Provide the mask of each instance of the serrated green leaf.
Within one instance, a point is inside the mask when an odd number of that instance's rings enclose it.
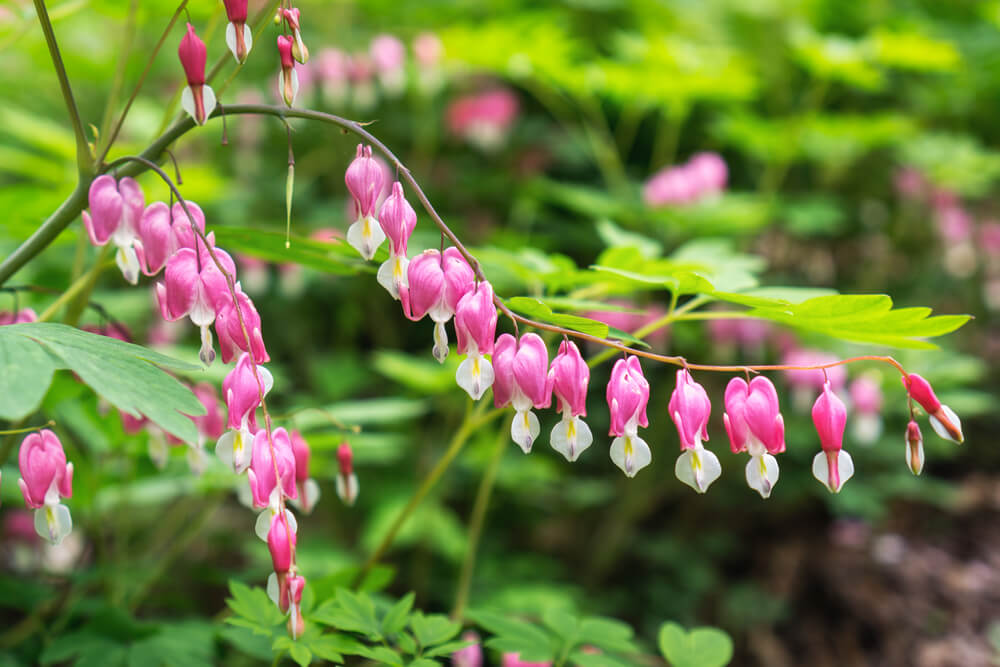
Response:
[[[242,626],[263,634],[271,634],[274,626],[284,623],[285,617],[269,598],[264,590],[260,588],[251,588],[242,583],[235,580],[230,580],[229,585],[231,597],[226,600],[227,605],[236,614],[236,618],[230,618],[226,621],[233,625]]]
[[[587,643],[609,651],[624,653],[637,652],[638,648],[633,641],[634,632],[630,626],[620,621],[613,619],[594,617],[588,617],[581,621],[579,627],[579,636]]]
[[[55,364],[49,360],[60,359],[62,367],[72,370],[90,387],[120,410],[135,416],[143,415],[182,440],[193,442],[197,440],[197,430],[188,415],[198,416],[205,413],[205,409],[193,392],[161,369],[198,370],[198,366],[179,361],[139,346],[60,324],[35,322],[0,327],[0,349],[5,349],[13,338],[18,350],[23,351],[23,340],[32,341],[44,347],[48,354],[48,360],[32,353],[32,360],[39,361],[42,371],[50,373],[48,378],[36,376],[35,382],[48,386]]]
[[[674,623],[668,622],[661,627],[658,637],[660,651],[673,667],[723,667],[732,659],[733,644],[728,634],[719,629],[708,627],[695,628],[689,631]]]
[[[570,663],[582,667],[631,667],[634,663],[630,661],[627,662],[616,657],[605,653],[586,653],[582,651],[578,651],[570,655]]]
[[[423,655],[430,657],[449,655],[474,643],[470,641],[451,641],[424,650]]]
[[[545,610],[542,616],[542,623],[563,640],[563,642],[572,645],[576,640],[579,633],[579,620],[571,614],[562,609],[557,607],[553,607]]]
[[[302,667],[306,667],[312,662],[312,652],[305,646],[301,643],[295,642],[288,650],[290,658]]]
[[[846,341],[880,344],[895,347],[921,349],[936,349],[935,345],[921,339],[939,336],[954,331],[966,323],[971,317],[963,315],[930,316],[930,308],[909,308],[893,309],[892,299],[885,295],[832,295],[812,298],[798,304],[770,307],[756,307],[746,312],[748,316],[771,320],[794,328],[823,334]]]
[[[62,360],[45,348],[29,338],[13,335],[0,335],[0,368],[4,369],[0,376],[0,418],[11,420],[20,419],[35,411],[48,391],[55,370],[64,367]]]
[[[338,642],[339,636],[335,635],[323,635],[308,640],[307,645],[311,652],[319,658],[325,660],[332,662],[339,663],[343,662],[343,657],[341,653],[342,642]],[[350,640],[352,648],[358,646],[357,642]]]
[[[398,633],[406,626],[409,614],[412,608],[416,593],[410,592],[394,604],[388,611],[383,618],[381,624],[383,635],[389,635]]]
[[[372,660],[379,664],[383,664],[398,667],[402,667],[403,661],[400,655],[396,652],[388,648],[381,646],[365,647],[359,654]]]
[[[410,617],[410,626],[420,646],[433,646],[449,640],[461,631],[461,624],[450,620],[446,615],[427,615],[417,612]]]
[[[270,634],[265,635],[255,632],[250,628],[237,626],[230,624],[219,629],[219,635],[238,650],[258,659],[270,661],[273,657]],[[227,623],[231,620],[227,618]]]
[[[440,663],[425,657],[421,657],[409,663],[407,667],[437,667]]]
[[[487,641],[487,645],[502,651],[520,652],[523,660],[540,661],[552,660],[555,654],[557,642],[551,635],[535,625],[507,616],[485,611],[470,611],[467,616],[478,625],[497,636]]]

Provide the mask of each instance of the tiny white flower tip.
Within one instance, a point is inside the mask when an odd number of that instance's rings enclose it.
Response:
[[[366,216],[351,224],[348,229],[347,238],[349,244],[367,261],[371,260],[385,239],[385,235],[378,222],[370,216]]]
[[[651,451],[646,442],[637,436],[628,435],[614,438],[609,451],[610,458],[629,478],[633,478],[639,471],[651,463]]]
[[[480,400],[486,390],[492,386],[495,378],[495,374],[490,361],[480,356],[470,354],[459,366],[456,372],[456,381],[459,386],[466,391],[473,400]]]
[[[118,266],[127,282],[133,285],[137,285],[140,268],[138,257],[134,247],[130,245],[118,248],[115,258]]]
[[[932,427],[936,434],[942,438],[960,444],[964,443],[964,437],[962,433],[960,419],[952,409],[946,405],[942,405],[940,410],[951,423],[957,429],[959,437],[957,439],[942,422],[934,415],[929,415],[929,420]]]
[[[280,607],[279,599],[280,591],[280,587],[278,582],[276,573],[272,571],[268,577],[266,587],[267,596],[275,605]]]
[[[721,466],[716,454],[699,446],[681,453],[675,464],[675,474],[678,479],[699,493],[705,493],[713,482],[721,476]]]
[[[749,486],[760,494],[762,498],[768,499],[779,477],[779,469],[775,456],[765,453],[759,456],[752,456],[746,467],[746,479]]]
[[[540,432],[540,425],[537,417],[531,410],[517,410],[511,425],[511,435],[513,440],[522,450],[526,454],[530,453],[534,441],[538,436]]]
[[[434,357],[438,362],[443,364],[447,358],[449,353],[449,347],[447,333],[444,321],[435,321],[435,324],[433,336],[434,344],[432,352]]]
[[[69,509],[65,504],[47,504],[35,510],[34,519],[34,526],[37,534],[57,547],[72,531],[72,520]]]
[[[831,493],[839,493],[843,486],[854,474],[854,466],[853,461],[849,453],[845,450],[839,450],[837,457],[837,463],[839,480],[839,484],[832,484],[829,473],[829,461],[826,452],[821,451],[813,458],[812,471],[815,478],[828,488]]]
[[[359,491],[359,483],[355,473],[352,473],[345,478],[345,476],[338,474],[335,481],[337,494],[343,503],[349,507],[355,504]]]
[[[564,416],[562,420],[555,425],[550,436],[550,443],[553,448],[564,456],[567,461],[573,462],[577,460],[580,454],[592,444],[593,438],[591,431],[585,422],[578,417],[572,417]]]

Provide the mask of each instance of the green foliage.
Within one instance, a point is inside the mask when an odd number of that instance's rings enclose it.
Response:
[[[189,390],[161,369],[194,370],[198,367],[129,343],[54,323],[30,323],[0,327],[0,360],[5,369],[0,382],[0,418],[15,419],[26,416],[35,410],[48,389],[54,371],[63,368],[73,371],[90,387],[116,407],[136,417],[145,416],[175,436],[190,442],[196,441],[195,426],[185,415],[201,416],[206,410]]]
[[[729,663],[733,654],[733,643],[729,636],[723,631],[716,628],[697,628],[687,631],[677,624],[668,622],[661,626],[658,639],[660,651],[673,667],[723,667]]]

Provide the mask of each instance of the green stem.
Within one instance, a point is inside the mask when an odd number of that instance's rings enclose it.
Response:
[[[100,253],[97,261],[90,271],[80,277],[50,305],[46,308],[38,318],[39,323],[53,319],[60,309],[78,296],[90,290],[100,273],[106,265],[104,261],[110,246],[105,246]]]
[[[389,548],[401,528],[442,476],[467,442],[468,438],[480,427],[499,416],[504,410],[496,409],[483,414],[485,402],[480,402],[475,409],[464,421],[453,437],[445,453],[422,482],[406,506],[398,515],[378,546],[365,562],[351,586],[357,588],[374,566]]]
[[[501,429],[498,433],[493,453],[479,485],[470,519],[468,540],[452,614],[453,619],[461,622],[467,602],[477,556],[478,547],[490,498],[502,457],[508,447],[508,437],[509,429]]]
[[[51,21],[44,0],[34,0],[34,5],[57,76],[59,80],[61,90],[73,128],[77,147],[76,153],[78,170],[82,174],[89,174],[93,169],[90,150],[85,135],[81,119],[54,33]]]
[[[173,27],[187,5],[188,0],[182,0],[164,30],[149,56],[147,63],[126,104],[112,130],[106,131],[107,137],[102,139],[104,144],[97,160],[98,164],[102,163],[110,150],[119,132],[131,107],[143,86],[146,78],[162,46],[169,35]],[[110,114],[117,96],[113,95],[108,104],[108,113]],[[127,47],[132,39],[128,38]]]

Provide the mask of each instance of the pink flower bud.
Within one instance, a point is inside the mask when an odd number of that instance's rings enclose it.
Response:
[[[61,442],[53,431],[46,429],[27,435],[21,443],[18,459],[21,478],[18,483],[27,506],[37,509],[47,505],[53,506],[57,504],[60,497],[68,498],[72,496],[72,485],[73,465],[67,462]]]
[[[576,344],[570,341],[565,341],[560,344],[556,357],[553,359],[548,376],[557,400],[557,411],[568,413],[571,416],[586,416],[586,398],[590,374],[588,366],[582,357]]]
[[[511,91],[504,89],[496,89],[490,91],[462,97],[451,103],[447,110],[447,124],[451,132],[484,150],[494,150],[502,144],[519,111],[518,99]]]
[[[205,69],[207,58],[207,50],[205,44],[197,35],[193,26],[188,22],[186,35],[182,38],[178,51],[178,55],[185,72],[188,85],[182,93],[182,106],[192,117],[198,125],[202,125],[215,108],[216,104],[215,94],[211,87],[205,84]]]
[[[609,407],[611,419],[609,434],[617,436],[635,435],[638,426],[649,427],[646,409],[649,398],[649,384],[644,378],[638,357],[629,356],[624,359],[619,359],[614,365],[606,392],[606,396]]]
[[[721,466],[716,455],[712,452],[704,448],[703,442],[708,440],[707,425],[711,410],[711,403],[703,387],[694,381],[686,368],[677,371],[676,386],[668,405],[669,412],[677,428],[680,440],[680,447],[682,451],[675,464],[675,474],[678,479],[700,493],[705,493],[710,485],[721,475]],[[760,491],[755,479],[748,478],[749,484]],[[769,493],[770,488],[766,487],[766,492],[761,491],[762,495]]]
[[[847,452],[842,451],[844,430],[846,425],[846,407],[833,391],[829,382],[827,382],[812,409],[812,418],[820,439],[823,451],[814,458],[813,467],[813,475],[832,492],[837,493],[854,472],[853,461]]]
[[[854,380],[849,387],[849,393],[854,410],[863,414],[878,414],[881,410],[883,398],[881,386],[876,380],[868,376],[861,376]]]
[[[337,454],[339,469],[339,473],[335,480],[337,493],[342,502],[349,506],[353,506],[356,501],[359,491],[359,485],[357,477],[353,470],[353,453],[349,444],[345,442],[338,447]]]
[[[905,438],[907,447],[906,453],[907,464],[915,476],[921,473],[924,463],[924,453],[922,435],[919,426],[912,418],[908,423]]]
[[[242,353],[239,358],[236,365],[225,378],[223,382],[223,393],[228,409],[228,427],[236,430],[249,426],[256,430],[255,412],[260,403],[261,385],[265,396],[274,383],[270,372],[262,366],[257,365],[257,376],[254,375],[250,358],[247,353]],[[261,382],[258,386],[258,377]]]
[[[401,182],[395,181],[392,186],[392,192],[382,205],[378,217],[378,221],[385,234],[389,238],[392,252],[396,255],[405,257],[407,253],[407,242],[417,223],[417,216],[414,210],[404,196]]]
[[[310,449],[306,441],[298,430],[292,430],[290,440],[296,464],[296,482],[300,484],[305,482],[309,477],[309,471]]]
[[[447,336],[444,325],[454,314],[459,301],[473,287],[474,273],[459,251],[452,246],[445,250],[443,258],[437,250],[427,250],[410,262],[407,273],[407,286],[400,286],[400,298],[404,313],[410,319],[416,321],[428,314],[436,322],[434,356],[442,363],[448,354]]]
[[[758,456],[765,450],[772,455],[785,451],[784,430],[783,418],[780,413],[777,392],[769,379],[763,376],[755,376],[749,384],[742,378],[734,378],[729,382],[725,394],[725,409],[724,422],[731,444],[731,448],[734,453],[750,450],[753,455]]]
[[[495,343],[493,360],[496,376],[494,391],[495,404],[497,408],[512,404],[517,411],[529,411],[532,406],[536,408],[548,408],[551,402],[551,390],[547,378],[548,356],[544,342],[536,333],[523,334],[519,342],[509,334],[502,334]]]
[[[402,69],[405,64],[406,52],[405,46],[397,37],[387,34],[380,34],[373,38],[369,51],[373,63],[380,73],[396,71]]]
[[[548,355],[544,342],[536,333],[523,334],[519,342],[509,334],[500,335],[494,346],[493,363],[495,378],[493,388],[496,408],[512,404],[517,413],[512,423],[511,434],[514,441],[528,454],[540,431],[538,419],[531,411],[532,405],[536,408],[547,408],[551,402],[551,386],[548,381]]]
[[[294,59],[292,55],[293,42],[292,38],[284,35],[278,35],[277,40],[277,47],[280,55],[281,69],[279,73],[279,87],[285,104],[289,107],[293,107],[299,88],[299,82]]]
[[[299,63],[306,64],[309,59],[309,52],[304,43],[301,36],[300,15],[300,10],[296,8],[281,10],[282,15],[292,33],[293,38],[290,52]]]
[[[283,427],[272,430],[270,444],[266,429],[259,430],[254,437],[251,465],[247,472],[255,507],[267,507],[273,504],[276,506],[276,499],[272,496],[279,490],[289,499],[297,499],[295,458],[287,432]],[[280,480],[275,478],[275,464],[275,460]],[[275,457],[272,460],[272,444]]]
[[[226,42],[238,63],[244,63],[252,47],[252,32],[246,24],[248,12],[248,0],[224,0],[228,22],[226,33]]]
[[[479,282],[459,300],[455,313],[455,327],[457,339],[457,349],[459,354],[473,354],[484,355],[493,353],[498,316],[494,301],[494,294],[490,282]]]
[[[349,166],[345,175],[345,183],[354,200],[359,217],[375,216],[377,199],[383,188],[383,173],[381,167],[372,156],[372,147],[358,144],[356,157]]]
[[[932,427],[940,437],[962,443],[964,439],[959,418],[953,410],[939,401],[929,383],[920,375],[912,373],[903,377],[903,382],[908,392],[909,396],[921,406],[929,416]]]
[[[290,526],[287,525],[284,515],[279,513],[272,518],[267,537],[267,542],[271,557],[274,571],[279,574],[286,573],[291,568],[296,540],[296,533],[289,530]]]
[[[300,576],[288,577],[288,605],[291,609],[290,617],[287,625],[289,633],[296,641],[305,631],[305,624],[301,610],[301,600],[306,582],[305,578]]]
[[[95,246],[103,246],[108,242],[120,223],[123,215],[124,203],[115,180],[112,176],[105,174],[94,179],[89,189],[89,214],[85,211],[83,215],[83,221],[91,241]]]
[[[668,167],[655,174],[648,180],[643,189],[643,198],[645,203],[650,206],[657,206],[685,204],[694,200],[698,193],[699,184],[696,180],[696,176],[685,167]]]
[[[474,642],[467,646],[452,653],[451,658],[452,667],[482,667],[483,661],[482,648],[480,644],[480,638],[475,632],[467,632],[462,635],[462,640],[468,642]]]
[[[250,298],[237,285],[236,292],[239,311],[231,298],[223,301],[216,315],[215,326],[219,341],[221,355],[223,363],[229,363],[239,351],[246,352],[252,351],[255,363],[265,363],[270,361],[261,334],[261,319]],[[247,334],[251,339],[248,347]],[[244,325],[247,331],[244,335]],[[242,326],[240,320],[242,314]]]

